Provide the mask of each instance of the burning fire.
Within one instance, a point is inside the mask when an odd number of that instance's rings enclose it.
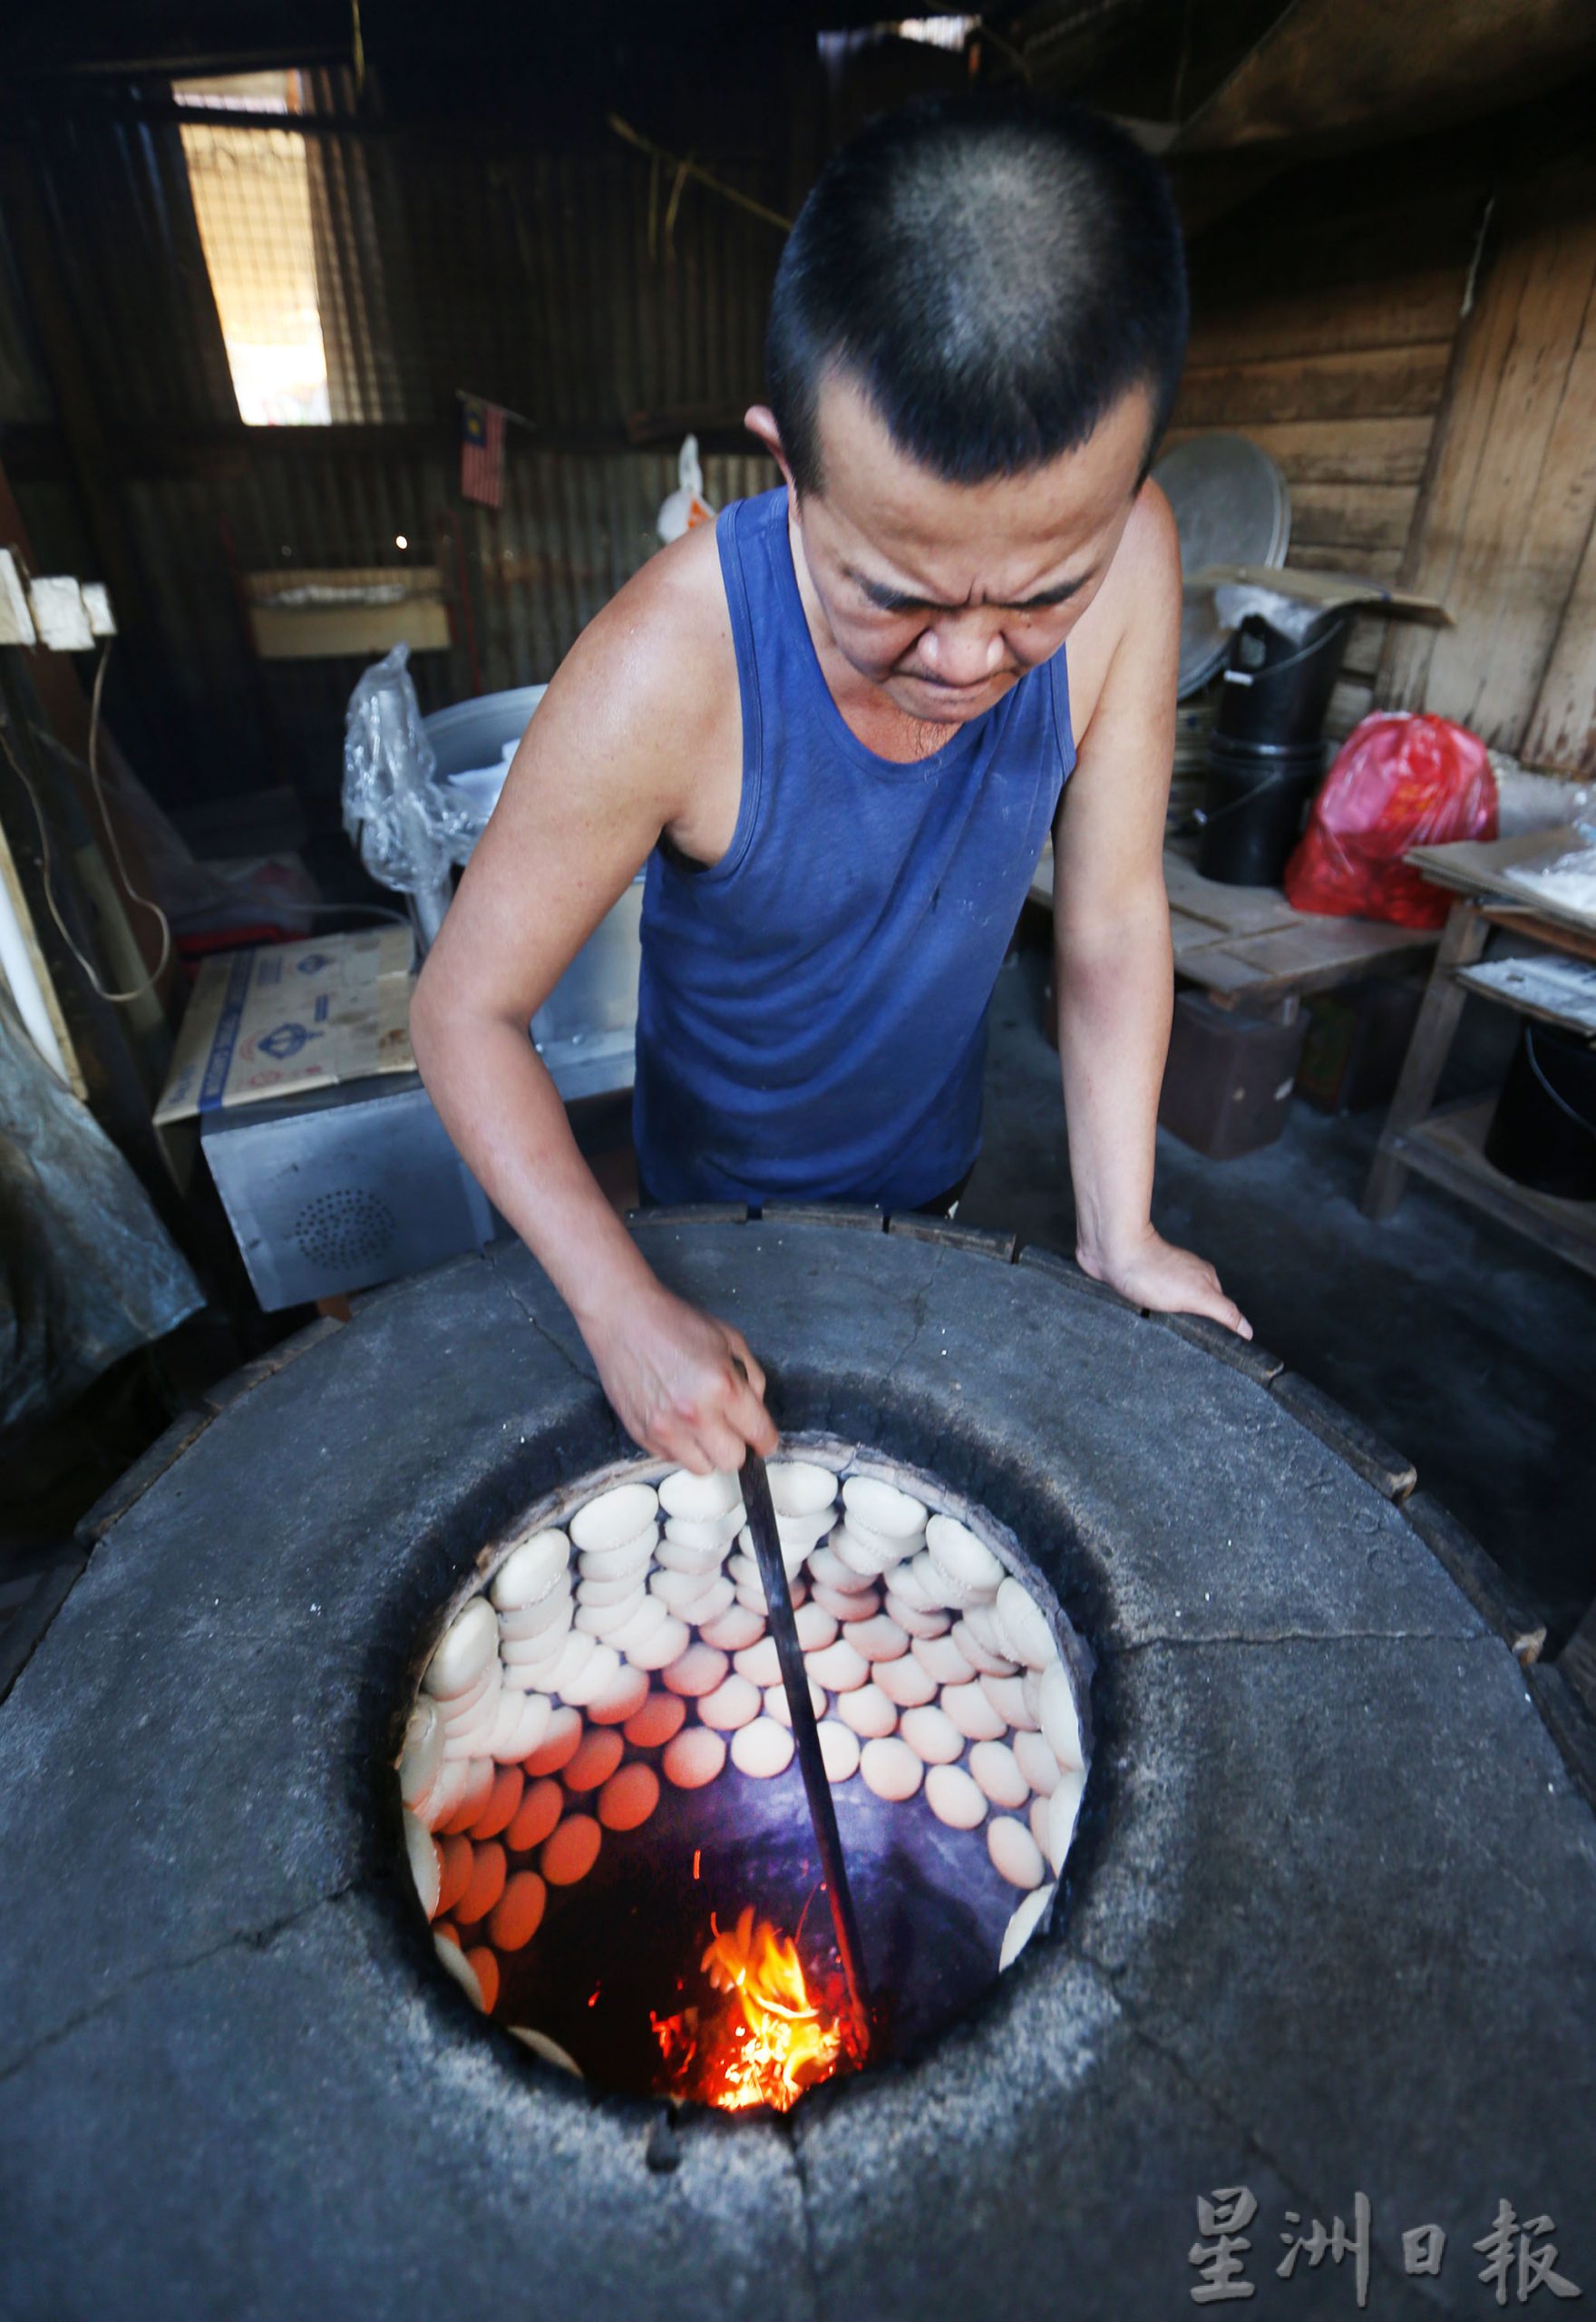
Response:
[[[763,2104],[785,2112],[805,2090],[831,2076],[853,2050],[845,2022],[811,1995],[795,1945],[747,1906],[732,1931],[721,1931],[712,1915],[713,1937],[699,1964],[715,1990],[726,1996],[718,2010],[691,2006],[667,2018],[650,2018],[670,2075],[671,2093],[733,2111]]]

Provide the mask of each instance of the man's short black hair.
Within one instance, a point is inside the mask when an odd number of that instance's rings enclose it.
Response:
[[[856,380],[902,452],[946,480],[968,484],[1030,469],[1079,445],[1129,389],[1144,385],[1153,405],[1149,461],[1169,415],[1183,358],[1188,307],[1181,231],[1164,172],[1117,126],[1084,108],[980,94],[919,101],[875,121],[829,161],[806,200],[778,267],[766,340],[768,395],[800,493],[822,488],[816,417],[820,382],[830,366]]]

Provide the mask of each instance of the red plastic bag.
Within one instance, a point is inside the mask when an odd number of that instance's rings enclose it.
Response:
[[[1422,929],[1444,925],[1453,897],[1401,859],[1408,848],[1497,835],[1497,786],[1484,744],[1467,729],[1439,716],[1386,712],[1367,716],[1348,737],[1317,794],[1307,831],[1288,863],[1283,881],[1288,899],[1299,910],[1329,915],[1357,915]]]

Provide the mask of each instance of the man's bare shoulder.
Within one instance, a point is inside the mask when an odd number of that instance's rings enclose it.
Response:
[[[1161,488],[1149,480],[1140,490],[1103,585],[1072,635],[1069,647],[1072,702],[1077,711],[1077,738],[1085,731],[1115,660],[1143,661],[1150,669],[1159,668],[1168,655],[1172,633],[1178,634],[1182,600],[1180,542],[1173,512]]]
[[[585,628],[557,672],[538,721],[551,740],[554,728],[581,733],[587,761],[602,760],[631,784],[645,784],[658,802],[667,824],[690,811],[697,770],[729,751],[735,761],[740,722],[735,657],[714,529],[704,524],[653,555]]]

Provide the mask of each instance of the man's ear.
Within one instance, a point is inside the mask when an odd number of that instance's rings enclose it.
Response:
[[[756,405],[746,410],[744,423],[748,431],[761,441],[776,462],[795,503],[798,494],[792,470],[785,454],[775,416],[767,405]]]

